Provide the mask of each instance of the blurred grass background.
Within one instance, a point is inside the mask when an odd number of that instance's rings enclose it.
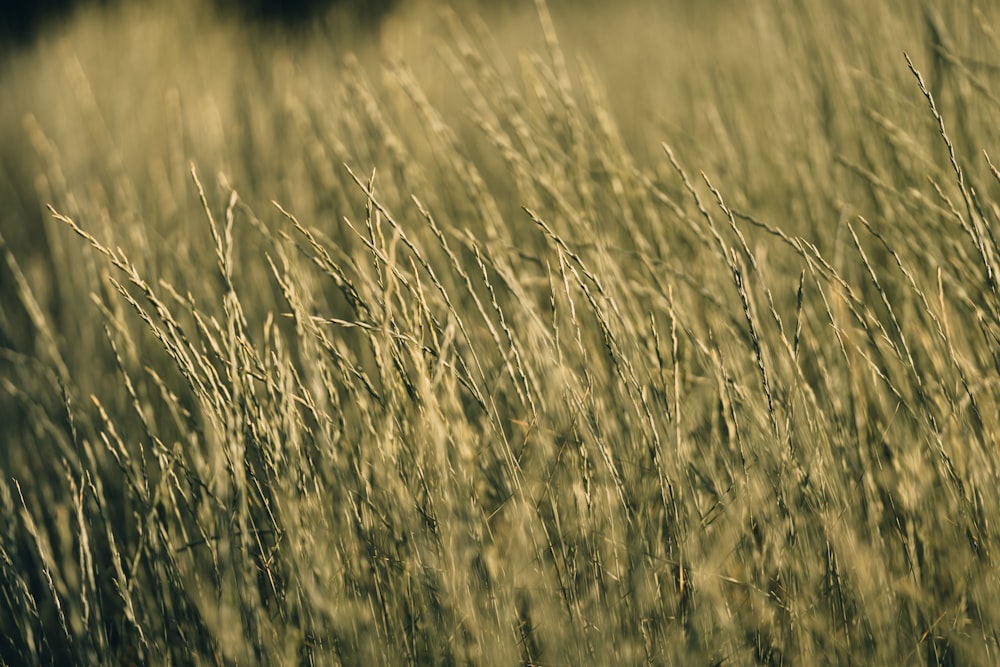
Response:
[[[2,627],[5,663],[415,663],[994,664],[1000,645],[996,459],[998,400],[997,179],[983,153],[997,150],[998,10],[972,2],[627,2],[406,3],[364,27],[345,10],[287,32],[245,22],[193,2],[85,7],[0,63],[0,235],[0,355]]]

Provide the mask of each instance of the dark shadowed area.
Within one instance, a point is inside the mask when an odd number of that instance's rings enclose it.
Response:
[[[333,7],[348,10],[363,25],[374,25],[391,10],[398,0],[202,0],[205,4],[210,4],[218,11],[235,19],[269,25],[276,30],[300,28],[305,24],[318,20]],[[25,46],[30,43],[45,29],[70,19],[74,13],[91,6],[107,7],[113,4],[133,2],[149,3],[142,0],[36,0],[32,2],[3,2],[0,6],[0,50]],[[153,3],[169,6],[168,2],[157,3]]]

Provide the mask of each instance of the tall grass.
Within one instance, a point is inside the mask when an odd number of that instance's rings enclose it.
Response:
[[[69,32],[9,67],[1,127],[8,143],[0,316],[0,417],[4,422],[0,508],[0,659],[7,664],[995,664],[1000,648],[997,452],[1000,344],[996,130],[994,10],[962,2],[900,7],[847,1],[752,4],[739,15],[688,15],[697,37],[664,44],[643,12],[619,15],[613,37],[662,66],[664,82],[614,72],[600,42],[579,58],[588,15],[551,15],[543,1],[533,8],[534,42],[513,53],[525,17],[503,24],[445,11],[432,27],[389,24],[382,47],[345,57],[337,44],[251,49],[233,32],[185,10],[169,18],[146,8],[83,16]],[[433,59],[415,58],[421,29],[448,36]]]

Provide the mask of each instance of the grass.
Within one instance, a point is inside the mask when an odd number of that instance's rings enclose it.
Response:
[[[0,469],[0,660],[5,664],[995,664],[1000,648],[998,425],[1000,325],[997,140],[995,9],[951,1],[892,8],[853,0],[700,7],[636,1],[635,9],[536,7],[396,15],[370,43],[345,43],[320,36],[261,44],[189,7],[92,12],[6,65],[0,115],[3,156],[0,288]]]

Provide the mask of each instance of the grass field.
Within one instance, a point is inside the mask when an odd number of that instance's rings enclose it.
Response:
[[[0,67],[0,664],[992,665],[1000,662],[1000,171],[1000,35],[1000,7],[961,0],[917,3],[813,0],[697,3],[634,0],[629,3],[503,3],[488,7],[407,5],[364,36],[340,22],[294,37],[249,31],[188,6],[85,11]]]

